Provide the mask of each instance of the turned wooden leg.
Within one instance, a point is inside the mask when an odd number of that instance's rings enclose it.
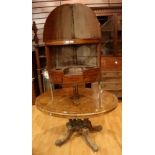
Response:
[[[66,123],[66,125],[68,129],[67,131],[62,137],[55,141],[55,143],[57,146],[61,146],[63,144],[67,141],[69,140],[69,139],[72,135],[74,131],[70,123]]]
[[[82,129],[81,134],[82,132],[82,134],[85,139],[86,143],[90,146],[93,151],[97,152],[98,150],[98,149],[97,145],[93,142],[92,141],[88,135],[88,131],[90,130],[86,129]]]

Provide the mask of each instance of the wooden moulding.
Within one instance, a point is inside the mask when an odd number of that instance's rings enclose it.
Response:
[[[53,46],[65,45],[69,45],[84,44],[90,44],[94,43],[95,44],[100,43],[100,39],[72,39],[70,40],[56,40],[46,41],[45,45],[50,46],[50,45]]]

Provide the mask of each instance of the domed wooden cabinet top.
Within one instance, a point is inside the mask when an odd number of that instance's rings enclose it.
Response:
[[[87,83],[96,81],[99,79],[100,69],[100,40],[101,36],[100,25],[94,13],[91,9],[86,6],[82,4],[66,4],[58,7],[51,12],[47,18],[45,23],[43,35],[43,41],[45,42],[47,62],[47,66],[50,77],[52,83],[56,84],[81,83]]]
[[[98,21],[94,13],[91,9],[86,6],[82,4],[66,4],[58,7],[51,12],[48,17],[45,23],[43,37],[44,42],[51,45],[57,42],[57,44],[77,44],[82,42],[83,40],[83,43],[96,42],[100,39],[101,35],[99,22]],[[69,43],[69,40],[73,40],[76,42],[70,41]]]

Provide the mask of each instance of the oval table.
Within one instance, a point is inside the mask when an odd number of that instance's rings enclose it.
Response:
[[[67,128],[67,132],[62,137],[57,140],[56,139],[55,145],[60,146],[66,142],[71,136],[74,132],[77,132],[81,134],[84,138],[86,142],[91,148],[94,151],[98,151],[98,148],[96,144],[92,141],[88,135],[88,131],[93,132],[102,130],[102,126],[98,125],[99,126],[92,126],[92,125],[89,119],[90,117],[94,117],[100,115],[102,115],[113,110],[117,107],[118,100],[116,96],[110,92],[104,91],[101,92],[100,95],[96,95],[96,91],[90,88],[79,88],[79,92],[80,92],[78,99],[73,97],[71,94],[72,94],[72,90],[67,88],[62,88],[64,89],[57,89],[53,91],[48,91],[37,97],[35,104],[38,109],[43,112],[51,116],[60,117],[64,118],[64,117],[69,119],[69,122],[66,123]]]

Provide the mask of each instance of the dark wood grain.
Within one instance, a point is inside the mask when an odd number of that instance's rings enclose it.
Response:
[[[49,13],[53,10],[58,6],[60,5],[60,2],[59,0],[34,0],[32,1],[33,5],[32,11],[33,17],[33,21],[36,21],[36,23],[38,30],[38,34],[42,34],[44,33],[39,30],[42,29],[43,29],[45,21]],[[115,12],[120,12],[120,9],[121,5],[120,0],[110,0],[112,1],[104,0],[81,0],[77,2],[80,3],[82,3],[88,5],[86,6],[92,7],[92,8],[97,16],[102,15],[104,15]],[[76,3],[76,1],[74,0],[62,0],[62,2],[61,4],[70,3]],[[43,41],[42,37],[39,36],[39,40],[40,40],[39,44],[43,45]],[[111,3],[112,5],[109,4]]]
[[[77,38],[80,39],[86,38],[95,39],[99,39],[101,36],[100,28],[99,27],[100,25],[91,9],[81,4],[77,4],[71,5],[67,4],[56,8],[52,12],[48,17],[45,24],[44,28],[44,32],[43,34],[44,38],[43,39],[45,42],[55,40],[69,40]]]
[[[121,71],[122,69],[122,58],[120,57],[101,57],[101,66],[102,70],[106,71],[106,70],[110,71],[114,70],[114,71],[118,70],[116,71]]]

